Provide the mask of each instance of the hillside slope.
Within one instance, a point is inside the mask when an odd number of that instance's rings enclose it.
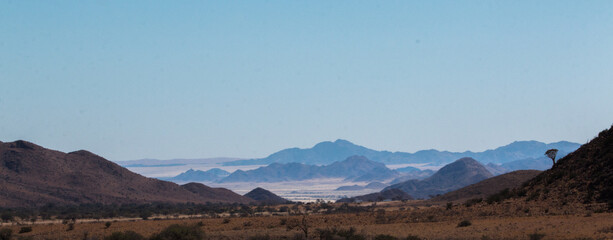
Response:
[[[526,197],[531,200],[571,202],[580,202],[584,203],[613,201],[613,127],[599,133],[597,137],[582,146],[574,152],[559,160],[551,169],[544,172],[528,182],[526,187],[521,190],[525,192]]]
[[[254,200],[260,203],[271,204],[273,205],[278,204],[285,204],[290,202],[290,201],[279,196],[265,189],[259,187],[257,188],[256,188],[244,195],[246,197]]]
[[[210,195],[197,195],[176,184],[155,179],[147,178],[132,172],[114,163],[92,153],[83,150],[67,153],[47,149],[25,141],[17,141],[6,143],[0,143],[0,207],[19,207],[40,206],[48,203],[65,204],[98,203],[109,204],[157,202],[169,202],[173,203],[186,202],[202,203],[211,202],[241,202],[245,199],[237,194],[227,194],[222,199],[215,195],[217,190],[213,190]]]
[[[483,198],[499,192],[505,189],[511,189],[519,187],[524,183],[538,175],[542,171],[534,170],[520,170],[493,177],[448,193],[436,197],[429,200],[435,202],[439,201],[446,202],[463,202],[470,199],[479,198]]]

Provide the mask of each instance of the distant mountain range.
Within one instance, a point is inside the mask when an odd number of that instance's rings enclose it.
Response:
[[[0,142],[0,207],[26,207],[41,206],[50,203],[64,205],[90,203],[115,204],[130,203],[147,203],[158,202],[181,203],[191,202],[196,203],[216,202],[227,203],[248,203],[254,201],[223,188],[211,188],[199,183],[192,183],[180,186],[174,183],[143,177],[99,156],[83,150],[67,153],[47,149],[32,143],[24,141],[17,141],[6,143]]]
[[[436,165],[445,164],[464,157],[471,157],[483,163],[491,163],[502,164],[518,160],[535,159],[543,157],[544,152],[549,149],[554,148],[558,149],[560,155],[565,155],[577,149],[581,144],[564,141],[547,144],[536,141],[517,141],[505,146],[494,149],[481,152],[455,152],[432,150],[424,150],[413,153],[381,151],[372,150],[352,143],[348,141],[339,139],[333,142],[328,141],[319,143],[313,147],[307,149],[293,148],[286,149],[272,154],[266,158],[241,160],[225,162],[224,165],[228,166],[249,165],[267,165],[273,163],[293,163],[316,164],[330,164],[334,162],[341,161],[351,156],[357,155],[364,156],[373,161],[388,164],[421,163],[428,163]]]
[[[323,166],[310,165],[299,163],[274,163],[264,167],[246,171],[238,170],[218,182],[270,182],[293,181],[298,181],[319,178],[343,178],[349,181],[378,181],[385,180],[400,176],[399,173],[386,167],[384,164],[372,161],[363,156],[351,156],[344,160]]]

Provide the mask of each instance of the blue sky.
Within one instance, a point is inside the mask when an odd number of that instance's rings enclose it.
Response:
[[[516,140],[537,140],[547,142],[566,140],[584,143],[613,122],[613,1],[0,1],[0,141],[29,140],[46,147],[66,151],[86,149],[112,160],[123,160],[143,158],[262,157],[286,147],[310,147],[320,141],[342,138],[374,149],[411,152],[431,148],[455,151],[479,151],[507,144]]]

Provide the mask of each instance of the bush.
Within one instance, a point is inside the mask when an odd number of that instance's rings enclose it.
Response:
[[[481,198],[475,198],[467,200],[464,204],[466,207],[471,207],[471,206],[482,202],[484,200]]]
[[[465,220],[461,222],[456,226],[459,227],[467,227],[472,225],[472,224],[469,220]]]
[[[533,234],[529,234],[528,236],[530,240],[540,240],[544,238],[545,234],[537,233],[531,233]]]
[[[74,230],[74,223],[70,223],[69,222],[68,227],[66,231],[70,231]]]
[[[148,220],[148,218],[152,216],[152,213],[149,211],[143,211],[139,214],[139,218],[140,217],[144,220]]]
[[[5,229],[0,229],[0,240],[10,240],[12,236],[12,230],[7,228],[3,228]]]
[[[133,231],[127,231],[125,232],[113,232],[111,235],[104,238],[106,240],[144,240],[145,238],[141,235]]]
[[[2,212],[4,213],[0,214],[0,218],[3,219],[1,220],[7,222],[12,220],[13,219],[13,215],[9,212]]]
[[[168,227],[161,232],[152,236],[150,240],[178,240],[176,239],[185,240],[199,240],[204,239],[204,232],[196,225],[191,226],[189,225],[185,225],[173,224]]]
[[[108,229],[111,225],[113,223],[109,222],[105,222],[105,228]]]
[[[226,224],[230,222],[230,219],[228,218],[224,218],[222,222],[224,224]]]
[[[20,233],[25,233],[30,232],[32,231],[32,227],[30,226],[25,226],[21,228],[19,232]]]
[[[453,203],[451,202],[447,202],[446,206],[446,210],[451,210],[453,206]]]
[[[397,240],[399,239],[393,236],[384,234],[381,234],[376,236],[375,235],[374,240]]]

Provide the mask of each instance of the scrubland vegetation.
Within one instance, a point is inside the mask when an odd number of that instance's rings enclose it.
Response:
[[[257,206],[235,205],[216,208],[210,212],[198,212],[194,210],[183,219],[174,219],[174,215],[160,215],[152,210],[152,216],[145,220],[135,218],[128,221],[112,220],[84,221],[78,218],[52,223],[32,222],[20,222],[18,217],[6,223],[0,231],[0,239],[108,239],[112,240],[121,239],[609,239],[613,238],[613,214],[606,203],[565,206],[555,206],[540,202],[509,200],[495,202],[469,200],[464,204],[453,204],[429,205],[424,201],[392,202],[352,204],[325,203],[301,204],[274,206]],[[149,208],[158,207],[169,210],[153,203]]]

